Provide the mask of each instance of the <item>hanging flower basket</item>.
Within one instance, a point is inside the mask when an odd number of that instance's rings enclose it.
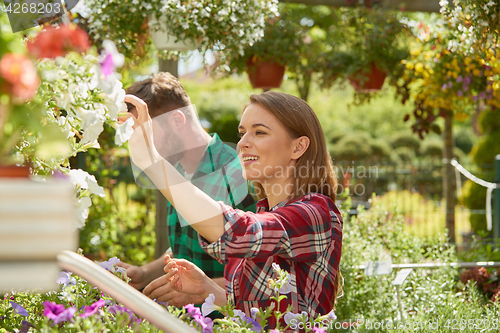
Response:
[[[169,32],[170,31],[167,25],[167,21],[168,17],[165,15],[161,15],[158,20],[154,16],[150,16],[148,22],[149,32],[151,39],[155,46],[158,50],[177,51],[185,51],[194,50],[198,48],[200,44],[197,40],[189,39],[177,39],[177,37]]]
[[[282,83],[285,70],[285,66],[273,62],[265,61],[259,61],[255,56],[246,61],[246,68],[251,84],[254,89],[261,88],[266,90],[280,87]]]
[[[372,62],[371,67],[369,72],[365,72],[361,70],[357,72],[353,75],[349,77],[350,82],[353,87],[357,92],[366,93],[375,92],[380,91],[384,83],[387,73],[381,70]]]

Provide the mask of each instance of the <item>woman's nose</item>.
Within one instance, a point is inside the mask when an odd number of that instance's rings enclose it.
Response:
[[[248,148],[250,144],[248,138],[246,134],[244,134],[240,139],[238,142],[237,146],[239,149]]]

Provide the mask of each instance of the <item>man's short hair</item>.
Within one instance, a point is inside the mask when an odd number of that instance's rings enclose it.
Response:
[[[127,94],[131,94],[136,96],[143,100],[147,104],[150,116],[153,118],[173,110],[182,108],[191,104],[191,102],[183,87],[176,77],[167,72],[161,72],[154,75],[150,78],[133,84],[126,90]],[[134,105],[128,104],[129,111],[134,108]]]

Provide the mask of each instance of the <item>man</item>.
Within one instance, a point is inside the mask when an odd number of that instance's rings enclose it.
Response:
[[[159,73],[148,79],[135,83],[127,89],[127,93],[137,96],[147,104],[150,115],[153,120],[154,141],[160,155],[176,167],[178,171],[195,185],[214,199],[223,201],[239,209],[255,211],[255,202],[248,192],[247,183],[242,176],[241,167],[235,150],[222,142],[216,134],[210,136],[201,126],[194,107],[179,81],[169,73]],[[196,296],[175,292],[164,278],[164,258],[166,254],[178,259],[185,259],[194,263],[216,282],[224,288],[224,266],[208,255],[199,245],[197,233],[175,210],[171,204],[167,202],[167,225],[170,248],[164,255],[152,262],[140,267],[122,263],[122,267],[126,268],[132,286],[140,290],[146,287],[145,292],[149,297],[177,306],[183,306],[190,303],[200,304],[204,301]],[[129,104],[129,111],[137,117],[137,112],[133,106]]]

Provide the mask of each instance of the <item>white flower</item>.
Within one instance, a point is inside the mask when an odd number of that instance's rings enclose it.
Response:
[[[134,122],[133,118],[130,118],[121,124],[117,126],[116,130],[115,139],[115,143],[119,146],[123,145],[123,143],[129,140],[133,132],[133,126]]]
[[[70,181],[78,187],[84,189],[88,189],[91,194],[95,194],[104,197],[105,193],[103,187],[99,186],[96,180],[95,176],[91,175],[85,171],[80,169],[70,169],[69,172]]]
[[[299,315],[298,313],[296,314],[289,312],[288,312],[284,315],[284,319],[288,326],[292,321],[293,320],[299,320],[304,321],[308,320],[308,316],[307,312],[303,311]]]
[[[210,294],[205,300],[205,301],[202,305],[202,314],[203,316],[207,316],[212,312],[216,310],[218,310],[222,309],[218,306],[214,304],[215,300],[215,298],[214,294]]]
[[[76,203],[76,223],[77,228],[81,229],[85,226],[85,222],[88,217],[89,212],[89,208],[92,204],[90,198],[88,197],[81,197]]]
[[[85,144],[93,142],[97,139],[102,132],[104,128],[103,127],[103,120],[96,118],[95,117],[95,121],[90,125],[85,127],[81,143]]]

